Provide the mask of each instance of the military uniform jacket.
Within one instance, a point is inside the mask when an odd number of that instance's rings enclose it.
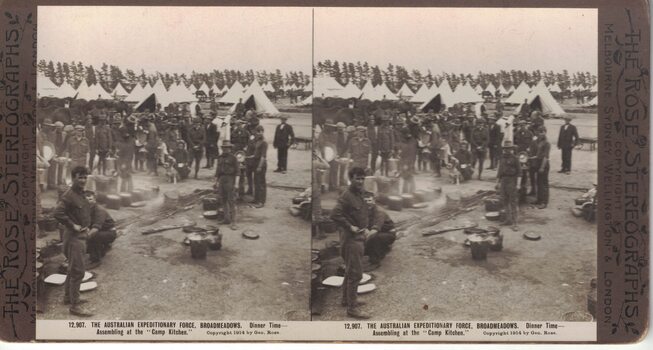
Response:
[[[294,132],[292,126],[288,124],[280,124],[276,127],[273,145],[276,148],[287,148],[294,143]]]
[[[77,160],[82,159],[86,159],[86,155],[88,154],[89,150],[89,141],[84,137],[78,139],[74,136],[69,138],[66,146],[66,150],[67,150],[71,159]]]
[[[239,172],[238,162],[234,154],[230,153],[223,153],[218,157],[216,175],[219,178],[226,176],[236,176]]]
[[[106,152],[110,150],[113,146],[113,142],[114,142],[113,138],[112,131],[109,126],[103,125],[105,126],[96,126],[95,130],[94,149],[100,152]]]
[[[354,137],[349,140],[349,144],[347,148],[350,154],[352,159],[356,161],[360,160],[366,162],[368,158],[370,151],[370,143],[368,138],[362,138]]]
[[[62,194],[58,203],[55,209],[54,216],[56,220],[70,230],[72,230],[74,224],[80,225],[82,228],[90,226],[92,222],[91,217],[91,208],[90,204],[84,195],[83,189],[77,190],[73,188],[70,188]]]
[[[249,142],[249,137],[250,135],[248,131],[243,128],[238,128],[234,129],[231,135],[231,140],[233,144],[234,150],[235,151],[245,150],[246,149]]]
[[[394,147],[394,132],[390,127],[386,126],[379,126],[377,133],[377,145],[379,152],[389,152],[393,151]]]
[[[489,129],[489,145],[492,146],[500,146],[502,141],[503,137],[500,126],[497,124],[493,124]]]
[[[196,150],[196,147],[200,147],[204,145],[206,139],[206,135],[204,129],[201,127],[197,128],[193,127],[189,129],[188,134],[190,144],[189,145],[189,150],[193,150],[192,151]]]
[[[472,130],[471,137],[471,143],[474,149],[480,148],[484,149],[488,146],[489,142],[489,136],[488,129],[484,127],[476,127]]]
[[[218,139],[219,141],[219,136],[220,134],[218,130],[217,125],[211,123],[206,127],[205,128],[206,131],[205,136],[205,141],[207,146],[212,146],[217,147]]]
[[[503,153],[501,157],[497,174],[497,178],[501,179],[508,178],[516,178],[520,174],[521,170],[518,158],[515,154],[507,154]]]
[[[364,196],[364,191],[359,192],[355,192],[349,187],[339,198],[335,207],[331,213],[331,219],[342,228],[343,233],[342,237],[344,242],[351,240],[364,240],[364,235],[351,231],[349,226],[353,225],[361,229],[368,228],[375,223],[374,216],[375,206],[370,207],[365,201]]]
[[[105,209],[98,205],[95,205],[91,210],[91,222],[92,220],[91,228],[94,228],[100,231],[109,231],[115,229],[115,222],[108,212]]]
[[[516,131],[514,135],[514,142],[517,147],[519,151],[526,151],[529,147],[532,142],[533,137],[533,133],[529,130],[525,128],[521,128],[517,130]]]

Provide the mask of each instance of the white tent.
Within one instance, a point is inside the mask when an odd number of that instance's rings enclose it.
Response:
[[[378,97],[378,100],[389,100],[394,101],[398,100],[398,97],[391,91],[387,85],[388,84],[382,84],[375,87],[376,92]]]
[[[524,99],[527,99],[529,94],[530,94],[530,89],[528,85],[523,80],[520,84],[507,100],[506,98],[504,103],[509,104],[520,104],[524,102]]]
[[[535,109],[540,110],[545,114],[549,114],[560,115],[565,114],[565,112],[558,103],[553,97],[547,88],[539,84],[535,87],[534,87],[527,99],[527,103],[531,106],[531,110]]]
[[[268,82],[262,86],[263,90],[266,92],[275,92],[275,90],[271,83],[272,82]]]
[[[479,83],[474,89],[474,90],[477,94],[482,95],[482,93],[484,90]]]
[[[147,93],[146,88],[145,88],[139,83],[137,83],[125,100],[128,101],[141,101],[146,97]],[[149,84],[146,84],[147,88],[150,88]]]
[[[77,96],[77,92],[72,85],[71,85],[67,82],[64,81],[62,85],[59,87],[58,94],[60,98],[73,97]]]
[[[238,103],[239,99],[240,98],[241,98],[245,90],[245,89],[239,81],[236,81],[229,89],[225,95],[219,100],[220,103],[233,104]]]
[[[478,95],[470,85],[464,84],[460,84],[462,85],[458,85],[457,89],[454,91],[452,103],[476,103],[484,101],[482,97]]]
[[[157,95],[157,99],[160,104],[164,107],[168,106],[171,103],[175,103],[190,102],[197,101],[196,95],[190,90],[181,85],[172,84],[169,90],[164,93],[160,94],[155,92]]]
[[[543,88],[548,90],[548,88],[544,82],[542,78],[536,85],[535,88]]]
[[[409,100],[415,95],[410,88],[405,82],[399,91],[398,90],[397,96],[403,99]]]
[[[508,95],[509,94],[508,90],[506,90],[502,83],[500,84],[498,89],[501,95],[504,96]]]
[[[507,90],[509,95],[510,94],[511,94],[516,90],[514,86],[510,85],[512,86]]]
[[[591,87],[590,92],[592,92],[597,93],[598,91],[598,84],[595,84]]]
[[[110,95],[98,84],[88,85],[88,82],[83,81],[78,88],[78,99],[90,100],[105,99],[112,99],[111,95]]]
[[[426,83],[423,83],[418,90],[411,99],[410,101],[412,102],[421,103],[425,102],[427,98],[429,98],[430,93],[431,89],[428,87]],[[433,89],[435,86],[434,84]]]
[[[361,97],[362,93],[362,92],[355,84],[350,81],[344,88],[344,93],[345,98],[353,98],[357,99]]]
[[[550,92],[554,92],[561,93],[562,91],[557,82],[555,82],[555,83],[549,86],[548,88]]]
[[[210,89],[208,86],[206,82],[203,82],[197,90],[199,91],[203,91],[208,97]]]
[[[265,94],[263,90],[256,80],[242,93],[242,95],[238,98],[242,98],[243,103],[246,109],[252,108],[258,113],[264,113],[274,115],[279,114],[279,112],[275,106]],[[235,110],[236,104],[234,104],[229,111],[231,113]]]
[[[37,97],[59,97],[59,87],[47,77],[43,75],[39,74],[37,77]]]
[[[337,82],[335,78],[328,76],[324,76],[322,77],[315,77],[313,89],[314,89],[314,96],[321,98],[335,97],[338,98],[348,98],[352,96],[347,96],[345,88],[341,84]]]
[[[122,100],[126,99],[129,95],[129,94],[126,90],[122,85],[121,83],[118,83],[111,94],[115,99]]]
[[[484,90],[484,92],[489,92],[493,97],[495,94],[497,89],[495,85],[493,83],[489,83],[487,87]]]

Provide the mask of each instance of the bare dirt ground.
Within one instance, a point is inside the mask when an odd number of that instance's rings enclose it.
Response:
[[[220,227],[223,235],[223,248],[218,251],[209,251],[206,260],[192,260],[189,248],[181,243],[186,235],[179,229],[144,236],[139,231],[148,227],[128,227],[117,239],[99,267],[93,270],[98,289],[81,294],[95,312],[94,319],[185,319],[208,320],[309,320],[310,316],[308,303],[310,291],[310,224],[300,218],[291,216],[288,209],[294,196],[310,185],[310,151],[290,149],[287,175],[272,172],[276,167],[276,151],[271,145],[274,128],[278,120],[262,120],[270,146],[268,153],[268,200],[264,208],[258,209],[245,205],[239,206],[238,229],[234,231],[224,226]],[[198,189],[210,189],[213,183],[214,170],[200,169],[199,180],[189,179],[175,185],[165,182],[163,174],[157,178],[139,173],[135,174],[135,189],[153,183],[159,184],[162,193],[174,189],[183,195]],[[38,319],[75,319],[62,303],[63,287],[47,286],[40,292],[45,294],[47,302]],[[127,208],[109,211],[114,219],[139,216],[145,219],[163,203],[160,196],[143,208]],[[191,209],[153,225],[164,225],[186,220],[196,221],[198,225],[217,224],[202,217],[201,201]],[[310,114],[295,114],[287,121],[295,127],[296,134],[310,138]],[[49,190],[43,197],[44,207],[54,206],[56,193]],[[246,229],[252,230],[261,236],[258,240],[242,239],[241,232]],[[63,255],[58,255],[45,264],[51,270],[63,261]],[[58,235],[51,233],[41,240],[51,240]]]
[[[547,120],[548,136],[552,144],[550,180],[550,204],[545,210],[526,205],[521,207],[518,232],[502,227],[501,231],[504,236],[503,251],[488,253],[487,261],[479,262],[472,260],[470,249],[463,246],[466,236],[461,230],[428,237],[408,232],[401,234],[379,268],[371,272],[377,290],[360,298],[367,303],[363,308],[377,320],[562,320],[564,313],[587,310],[587,294],[590,290],[590,280],[596,276],[597,225],[571,215],[570,210],[577,198],[596,181],[597,152],[585,149],[573,152],[573,167],[571,175],[559,174],[561,155],[555,144],[562,120]],[[484,170],[482,181],[474,179],[459,186],[450,184],[444,170],[442,178],[436,178],[427,173],[417,175],[417,189],[440,185],[444,194],[458,192],[464,196],[473,194],[480,190],[494,190],[496,171]],[[346,309],[340,306],[341,289],[326,287],[315,298],[313,320],[347,320]],[[482,204],[472,211],[462,214],[455,219],[437,226],[445,226],[454,222],[473,221],[481,227],[497,224],[484,218],[485,211]],[[581,137],[592,133],[596,136],[596,115],[577,114],[574,123],[578,126]],[[395,221],[418,219],[436,211],[432,209],[405,209],[401,212],[387,211]],[[322,278],[333,275],[343,259],[335,257],[323,263]],[[337,234],[329,234],[323,239],[313,238],[313,249],[323,249],[339,239]],[[335,204],[337,194],[331,191],[323,196],[322,207],[330,210]],[[539,241],[525,240],[521,235],[527,231],[539,233],[542,237]]]

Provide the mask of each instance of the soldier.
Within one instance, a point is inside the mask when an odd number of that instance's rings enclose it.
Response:
[[[557,173],[564,173],[568,174],[571,172],[572,158],[572,150],[578,143],[579,136],[577,130],[575,126],[571,124],[571,116],[565,116],[565,124],[560,127],[559,135],[557,143],[557,148],[562,150],[562,169]]]
[[[222,146],[223,153],[217,157],[216,184],[215,186],[224,205],[224,217],[223,224],[230,225],[230,229],[237,230],[236,219],[235,190],[239,175],[239,165],[235,156],[232,152],[232,145],[228,140],[224,140]]]
[[[98,173],[103,173],[101,174],[106,175],[106,159],[109,155],[109,151],[114,147],[112,142],[114,142],[111,128],[107,124],[106,126],[107,116],[105,115],[100,115],[98,118],[98,125],[94,126],[95,130],[94,142],[94,147],[92,147],[96,150],[98,157]],[[91,172],[93,167],[90,167]],[[110,171],[115,169],[109,169]]]
[[[367,136],[370,142],[370,151],[371,157],[370,164],[371,172],[373,175],[376,170],[376,165],[378,157],[379,151],[378,153],[377,138],[377,131],[375,116],[374,114],[369,115],[366,125],[367,127]]]
[[[503,137],[500,126],[498,125],[496,117],[492,116],[488,116],[488,125],[489,123],[488,132],[489,136],[488,140],[488,144],[490,160],[490,165],[487,169],[494,170],[498,165],[500,153],[499,151],[500,149]]]
[[[231,133],[232,149],[233,153],[241,151],[246,152],[248,145],[250,136],[246,129],[243,127],[244,121],[237,119],[235,122],[234,127]],[[245,184],[247,163],[247,158],[246,162],[239,167],[240,180],[238,186],[238,192],[241,197],[245,194],[244,188]]]
[[[549,199],[549,186],[548,177],[550,168],[549,164],[550,144],[547,139],[546,134],[546,129],[540,127],[538,134],[536,159],[537,173],[537,203],[539,210],[547,207]]]
[[[370,143],[369,139],[365,135],[367,128],[364,126],[358,126],[356,136],[349,138],[348,142],[347,151],[353,161],[352,167],[360,167],[367,170],[370,150]]]
[[[288,117],[282,114],[281,118],[281,123],[276,127],[273,144],[273,147],[277,149],[278,159],[278,164],[277,168],[274,172],[280,172],[285,173],[287,170],[288,154],[288,150],[294,142],[294,134],[292,126],[287,124]]]
[[[70,167],[72,169],[76,167],[82,166],[82,167],[86,165],[87,156],[89,151],[89,142],[84,133],[85,127],[81,125],[78,125],[74,127],[74,132],[73,136],[68,138],[65,147],[67,155],[71,160]]]
[[[216,125],[211,121],[218,115],[214,112],[211,112],[211,117],[204,119],[204,125],[206,138],[205,142],[206,158],[206,164],[204,168],[211,169],[213,167],[215,160],[219,154],[218,145],[220,133]]]
[[[259,125],[256,129],[256,134],[255,138],[253,159],[256,166],[254,174],[254,192],[255,202],[254,206],[257,208],[263,207],[266,201],[266,179],[267,161],[266,163],[268,145],[264,138],[264,127]]]
[[[106,210],[97,204],[95,193],[92,191],[85,191],[85,196],[91,207],[91,225],[88,235],[86,251],[89,255],[90,264],[86,268],[90,270],[100,265],[101,259],[110,248],[112,243],[117,237],[115,222]]]
[[[362,303],[357,302],[357,288],[362,276],[363,271],[362,262],[364,254],[364,246],[366,238],[374,232],[367,229],[370,225],[370,208],[365,201],[363,187],[365,176],[365,169],[354,167],[349,170],[350,187],[339,197],[336,205],[331,214],[331,219],[339,225],[340,231],[341,254],[345,263],[345,273],[342,288],[343,292],[342,305],[347,307],[347,315],[354,318],[367,319],[369,315],[361,311],[359,307]]]
[[[62,194],[54,212],[55,219],[65,227],[63,238],[63,250],[68,262],[68,268],[63,302],[65,306],[70,304],[69,313],[86,318],[94,314],[80,305],[86,301],[81,299],[79,289],[85,273],[84,255],[86,250],[85,241],[92,222],[91,217],[91,206],[84,194],[84,189],[87,180],[88,170],[84,165],[86,158],[80,165],[72,168],[72,186]]]
[[[497,185],[505,212],[506,218],[500,225],[510,225],[515,232],[517,229],[518,207],[518,197],[517,182],[520,172],[520,166],[518,158],[514,153],[514,147],[512,141],[506,140],[503,144],[503,152],[497,173]]]
[[[478,162],[478,180],[481,180],[481,178],[485,156],[488,147],[489,141],[489,133],[487,128],[483,119],[479,119],[476,124],[471,134],[471,141],[473,157],[475,162]]]
[[[151,115],[147,117],[147,125],[145,146],[147,161],[148,175],[158,176],[158,165],[157,152],[159,145],[159,138],[157,129],[155,125],[154,117],[155,116]]]
[[[526,125],[526,121],[520,118],[517,122],[517,128],[514,132],[514,144],[516,148],[516,154],[518,155],[521,153],[529,153],[529,151],[533,142],[533,134],[530,129]],[[528,180],[530,172],[528,168],[526,168],[521,170],[520,189],[520,200],[525,200],[526,195],[526,191],[528,187]],[[534,188],[535,184],[531,178],[531,186]]]
[[[189,151],[192,155],[193,161],[192,161],[195,165],[194,179],[197,179],[200,166],[200,162],[203,155],[203,147],[206,141],[206,133],[204,129],[201,124],[201,119],[198,117],[193,120],[193,127],[188,131],[189,145]]]
[[[96,126],[93,122],[93,118],[89,113],[86,118],[85,129],[85,136],[89,143],[89,151],[88,168],[90,173],[92,173],[94,168],[94,161],[97,154],[96,144],[95,140],[96,134]],[[94,112],[97,113],[97,111]]]

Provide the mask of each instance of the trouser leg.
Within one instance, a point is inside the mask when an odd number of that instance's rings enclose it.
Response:
[[[85,249],[85,243],[84,241],[72,236],[70,232],[66,232],[66,256],[68,260],[68,267],[67,276],[65,282],[64,298],[70,300],[72,305],[78,304],[80,292],[79,289],[85,273],[84,257]]]
[[[348,309],[354,309],[357,305],[357,288],[359,283],[362,278],[362,262],[364,250],[363,242],[357,241],[348,241],[343,246],[343,257],[345,261],[345,279],[343,282],[343,298],[347,305]]]
[[[548,165],[543,172],[538,172],[537,181],[537,197],[539,203],[547,205],[549,200],[549,183],[548,178],[549,170]]]

